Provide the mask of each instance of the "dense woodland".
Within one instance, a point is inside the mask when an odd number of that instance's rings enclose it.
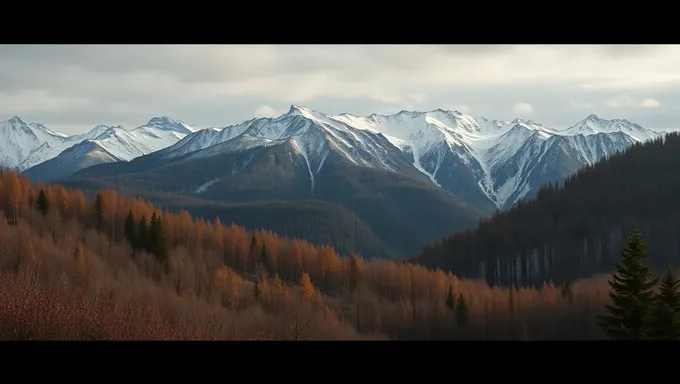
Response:
[[[137,198],[119,195],[114,190],[102,190],[89,199],[80,190],[69,190],[57,184],[31,184],[29,180],[6,170],[0,178],[0,202],[5,218],[0,221],[0,339],[290,339],[591,339],[603,337],[596,320],[608,301],[607,277],[596,277],[560,286],[547,283],[537,288],[510,289],[490,286],[481,281],[461,279],[441,271],[383,260],[365,261],[359,254],[340,255],[328,246],[315,247],[303,240],[282,238],[266,230],[249,231],[237,225],[192,218],[187,212],[169,213]]]
[[[618,153],[582,170],[566,179],[561,185],[549,184],[540,189],[535,200],[520,203],[509,211],[499,212],[480,222],[478,228],[457,233],[431,246],[426,247],[414,261],[432,268],[437,267],[461,276],[484,278],[488,283],[505,286],[538,285],[548,279],[560,284],[576,279],[610,271],[619,257],[619,250],[627,234],[638,227],[648,242],[650,266],[658,272],[670,265],[677,267],[680,261],[680,205],[678,201],[680,182],[680,135],[673,133],[662,138],[643,144],[634,145],[622,153]]]

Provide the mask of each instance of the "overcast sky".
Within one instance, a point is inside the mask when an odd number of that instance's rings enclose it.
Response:
[[[460,111],[492,119],[509,120],[519,117],[533,120],[550,127],[567,127],[592,114],[605,118],[625,118],[652,129],[680,129],[680,46],[417,46],[284,46],[198,46],[62,46],[52,45],[38,46],[0,45],[0,121],[17,115],[27,122],[39,122],[53,129],[69,133],[87,130],[98,124],[119,125],[130,128],[142,125],[155,116],[166,116],[192,124],[200,128],[231,125],[257,116],[277,116],[287,111],[291,104],[303,105],[328,114],[350,113],[355,115],[388,114],[406,110],[426,111],[439,108]]]

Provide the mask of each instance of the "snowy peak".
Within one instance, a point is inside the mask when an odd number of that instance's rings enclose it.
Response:
[[[93,141],[109,154],[105,157],[110,161],[127,160],[165,148],[174,144],[184,137],[197,131],[193,126],[165,117],[157,117],[150,120],[148,126],[144,126],[134,130],[128,131],[121,126],[98,125],[86,132],[72,135],[68,135],[53,131],[39,123],[26,123],[17,116],[0,123],[0,167],[9,167],[22,171],[58,156],[67,149],[84,141]]]
[[[197,131],[196,128],[181,121],[177,121],[170,118],[166,116],[160,117],[152,117],[146,125],[138,128],[152,128],[160,130],[173,131],[184,134],[189,134]]]
[[[631,137],[637,141],[645,141],[659,136],[660,132],[656,132],[624,119],[619,119],[607,120],[591,113],[588,117],[574,125],[563,130],[560,130],[559,133],[565,135],[591,135],[600,133],[613,134],[611,133],[621,132]]]
[[[17,116],[15,116],[6,121],[13,125],[25,125],[25,123]]]

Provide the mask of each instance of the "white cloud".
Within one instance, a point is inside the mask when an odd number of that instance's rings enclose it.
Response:
[[[116,46],[0,45],[0,119],[27,113],[32,120],[47,125],[93,126],[104,121],[135,121],[139,126],[156,114],[167,115],[200,126],[223,126],[251,118],[256,109],[260,115],[277,114],[291,104],[302,104],[330,113],[368,114],[388,110],[430,110],[460,104],[485,117],[501,119],[516,100],[531,100],[533,106],[514,113],[532,114],[548,125],[573,123],[584,117],[578,108],[564,108],[568,104],[600,113],[595,106],[622,109],[623,118],[642,118],[669,126],[680,120],[680,111],[665,111],[663,116],[651,107],[680,102],[680,46],[611,46],[577,45],[459,46],[411,45],[396,46],[344,45],[262,45]],[[631,100],[620,98],[624,92]]]
[[[609,99],[604,102],[605,106],[615,109],[624,108],[653,108],[658,107],[662,104],[660,102],[654,99],[649,98],[643,99],[636,98],[629,95],[622,95],[617,97]]]
[[[284,111],[277,109],[274,108],[268,105],[261,105],[254,111],[254,115],[257,117],[277,117],[285,113]]]
[[[647,108],[653,108],[661,106],[661,103],[657,100],[649,98],[644,100],[640,103],[641,108],[642,107]]]
[[[531,115],[535,112],[534,111],[533,107],[529,104],[524,102],[518,102],[520,103],[515,103],[513,107],[513,112],[523,117]]]

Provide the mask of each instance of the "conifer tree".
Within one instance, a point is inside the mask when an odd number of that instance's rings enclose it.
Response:
[[[166,268],[169,266],[169,251],[161,217],[154,212],[150,220],[148,237],[149,245],[149,252],[155,256],[159,262],[165,264]]]
[[[606,305],[609,315],[598,316],[600,326],[609,339],[618,340],[639,340],[649,338],[649,321],[650,308],[654,300],[654,294],[653,289],[657,282],[658,278],[652,278],[651,269],[642,263],[646,253],[646,247],[641,232],[635,229],[627,241],[627,246],[621,249],[621,262],[616,264],[617,271],[609,282],[612,305]]]
[[[469,323],[469,313],[466,302],[461,293],[459,296],[456,305],[456,317],[457,323],[459,327],[466,327]]]
[[[102,230],[103,222],[103,215],[104,209],[103,204],[103,200],[100,192],[97,192],[93,208],[93,213],[97,229],[101,231]]]
[[[135,249],[136,243],[136,238],[137,234],[136,225],[133,214],[131,210],[129,210],[126,219],[124,223],[124,235],[128,242],[132,245],[133,249]]]
[[[39,210],[43,216],[46,216],[49,210],[49,203],[46,195],[43,189],[40,189],[36,202],[37,205]]]
[[[659,340],[680,340],[680,281],[675,276],[671,268],[669,268],[666,275],[661,282],[659,291],[655,298],[652,308],[650,323],[650,337]]]
[[[447,297],[445,302],[448,308],[453,311],[455,308],[455,298],[451,284],[450,286],[449,284]]]

